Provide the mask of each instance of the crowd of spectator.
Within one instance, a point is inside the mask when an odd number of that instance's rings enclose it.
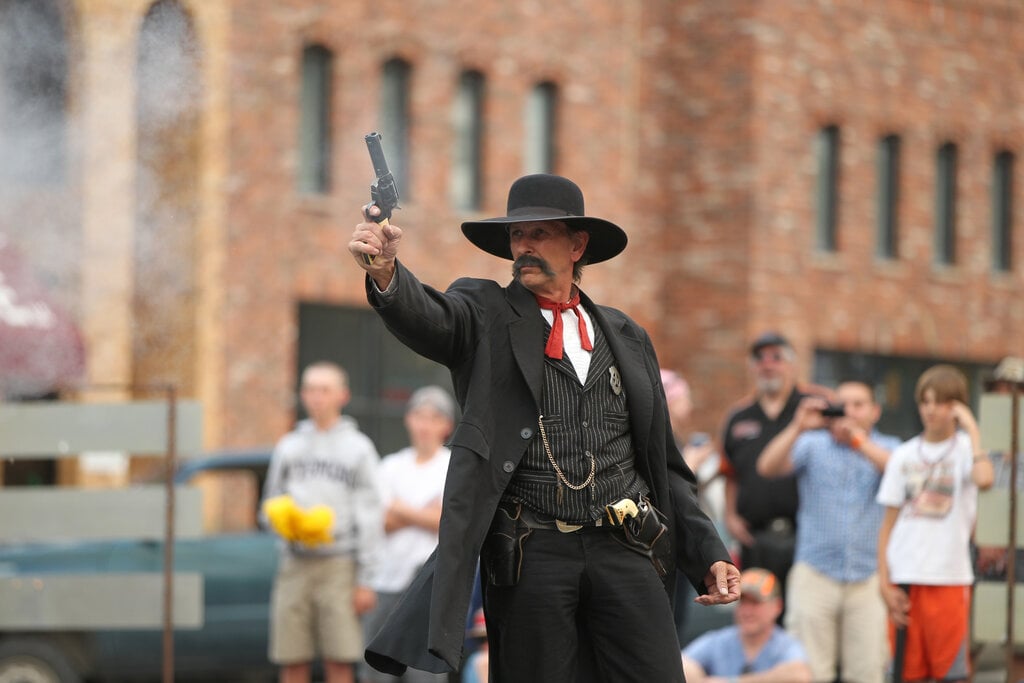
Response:
[[[798,382],[795,351],[785,337],[772,331],[759,336],[749,348],[754,390],[725,416],[719,439],[695,430],[691,424],[694,396],[681,374],[665,369],[661,377],[679,453],[697,478],[700,504],[734,552],[741,574],[742,597],[734,610],[734,624],[684,641],[685,626],[695,593],[685,580],[677,584],[677,626],[686,678],[690,683],[731,681],[880,683],[895,672],[904,680],[966,681],[970,675],[969,651],[970,589],[977,576],[999,578],[1007,562],[1004,548],[980,548],[971,556],[978,492],[992,485],[1003,460],[983,451],[964,375],[951,365],[933,366],[918,379],[915,397],[923,430],[907,441],[877,431],[881,411],[871,380],[852,376],[831,389]],[[310,661],[322,656],[327,682],[392,683],[396,681],[435,683],[454,678],[411,669],[402,677],[387,676],[361,665],[363,642],[374,634],[436,545],[449,452],[445,445],[456,423],[456,405],[446,390],[431,385],[412,393],[404,418],[410,446],[379,460],[372,444],[341,411],[349,397],[345,372],[333,364],[319,362],[304,371],[301,396],[310,418],[278,443],[265,493],[264,521],[282,536],[281,566],[274,588],[270,657],[282,667],[281,681],[309,681]],[[467,659],[460,676],[463,683],[487,681],[486,617],[477,598],[467,616]],[[313,528],[316,506],[322,506],[332,532],[320,538]],[[287,498],[290,512],[282,512],[281,498]]]

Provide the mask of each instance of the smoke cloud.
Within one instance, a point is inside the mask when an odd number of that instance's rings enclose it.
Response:
[[[191,350],[190,312],[194,293],[194,234],[198,200],[198,128],[201,92],[198,51],[192,21],[178,1],[159,0],[138,18],[135,44],[138,50],[133,72],[115,75],[135,83],[134,121],[110,121],[110,130],[120,133],[127,127],[136,130],[137,159],[110,158],[107,163],[129,165],[135,197],[133,266],[136,276],[133,292],[135,375],[153,379],[177,379],[184,375]],[[76,135],[103,135],[101,131],[85,130],[74,117],[87,108],[88,92],[74,81],[83,70],[71,58],[73,45],[83,44],[68,31],[91,20],[88,16],[72,20],[65,4],[54,0],[0,0],[0,235],[19,249],[33,276],[51,300],[78,320],[82,248],[81,188],[87,183],[90,170],[79,163]],[[96,55],[82,54],[80,60],[96,59]],[[0,367],[0,396],[5,391]],[[0,344],[5,339],[0,320]],[[72,108],[69,93],[77,100]]]

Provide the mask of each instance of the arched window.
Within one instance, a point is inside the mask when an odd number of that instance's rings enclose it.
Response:
[[[901,138],[897,135],[891,134],[880,138],[878,146],[877,169],[877,230],[876,253],[879,257],[886,259],[898,259],[899,227],[898,217],[899,199],[900,160]]]
[[[132,373],[134,382],[151,382],[158,379],[175,381],[185,395],[194,389],[196,318],[195,254],[199,193],[199,178],[201,89],[198,48],[192,21],[178,0],[158,0],[146,12],[139,31],[136,71],[136,113],[137,129],[136,204],[134,240],[133,341]]]
[[[454,110],[455,148],[453,157],[452,180],[452,196],[454,205],[459,209],[474,210],[480,207],[482,199],[482,189],[483,133],[484,129],[483,112],[483,104],[485,88],[485,78],[480,72],[471,70],[462,73],[460,77]]]
[[[556,157],[556,123],[558,88],[553,82],[541,82],[530,91],[525,110],[524,169],[525,173],[554,173]]]
[[[300,111],[298,185],[300,192],[314,194],[326,194],[330,188],[331,146],[330,123],[331,117],[333,53],[323,45],[314,44],[305,46],[302,55],[302,74]]]
[[[840,140],[839,126],[829,125],[820,130],[817,141],[816,241],[817,248],[822,251],[831,252],[837,250],[838,196]]]
[[[399,58],[393,58],[383,65],[380,111],[380,132],[382,136],[382,143],[401,198],[406,201],[410,195],[409,168],[409,139],[410,131],[409,110],[411,67],[407,62]]]
[[[1010,272],[1013,268],[1013,242],[1012,238],[1013,226],[1013,191],[1015,155],[1006,149],[997,153],[994,160],[992,194],[992,260],[994,269],[1003,272]]]
[[[942,265],[954,265],[956,261],[956,210],[958,149],[955,143],[947,142],[938,147],[936,159],[935,220],[935,263]]]
[[[60,8],[55,0],[0,0],[0,178],[6,181],[30,184],[51,184],[64,182],[67,174],[67,131],[68,47]]]

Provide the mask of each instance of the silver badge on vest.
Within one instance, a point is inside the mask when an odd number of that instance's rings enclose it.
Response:
[[[622,392],[622,382],[620,374],[617,367],[613,366],[609,367],[610,380],[610,386],[614,394],[618,397]]]

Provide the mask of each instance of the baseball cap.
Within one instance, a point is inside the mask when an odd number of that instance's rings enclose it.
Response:
[[[450,420],[455,420],[455,404],[450,394],[441,387],[434,385],[428,385],[417,390],[411,395],[405,411],[410,412],[424,406],[428,406],[433,408]]]
[[[751,598],[761,602],[766,602],[772,599],[781,597],[779,582],[774,574],[767,570],[759,568],[752,568],[741,572],[741,592],[744,598]]]
[[[998,380],[1017,383],[1024,382],[1024,358],[1009,356],[1000,361],[993,373],[993,377]]]
[[[788,339],[779,333],[774,331],[766,331],[759,335],[753,342],[750,348],[750,352],[752,356],[756,356],[762,348],[770,346],[779,346],[792,348]]]

